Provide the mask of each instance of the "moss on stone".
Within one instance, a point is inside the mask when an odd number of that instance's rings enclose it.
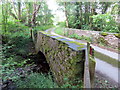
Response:
[[[65,38],[59,37],[55,38],[58,39],[63,39]]]
[[[107,36],[109,34],[106,32],[101,32],[100,34],[103,36]]]
[[[43,31],[38,31],[44,34],[49,34],[47,32]]]
[[[84,44],[74,41],[67,41],[65,42],[73,43],[77,45],[81,45],[79,46],[83,45],[84,45]]]
[[[118,38],[120,38],[120,33],[116,33],[118,34],[113,34]]]
[[[84,46],[80,46],[76,48],[79,50],[82,50],[80,49],[85,47]]]

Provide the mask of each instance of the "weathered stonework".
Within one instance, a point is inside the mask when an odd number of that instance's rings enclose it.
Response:
[[[84,69],[85,55],[85,47],[86,49],[85,45],[79,43],[71,42],[68,40],[68,41],[65,39],[61,38],[57,36],[53,36],[49,34],[42,32],[38,32],[37,37],[36,46],[35,46],[36,48],[36,52],[42,51],[45,56],[50,67],[53,74],[54,74],[55,80],[56,80],[58,84],[63,84],[65,82],[64,79],[65,78],[69,78],[67,79],[72,80],[76,78],[80,78],[80,80],[83,80]],[[82,48],[77,48],[80,47]]]

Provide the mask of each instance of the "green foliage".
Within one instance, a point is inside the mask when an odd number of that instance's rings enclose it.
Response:
[[[103,36],[107,36],[109,34],[106,32],[101,32],[100,34]]]
[[[5,45],[2,46],[2,52],[0,54],[2,61],[2,69],[1,67],[0,72],[2,72],[2,80],[5,81],[8,79],[13,79],[11,80],[15,81],[17,80],[21,77],[15,73],[15,69],[20,67],[24,67],[30,59],[25,59],[21,57],[23,56],[16,56],[12,51],[11,53],[11,49],[15,46],[13,45],[9,46],[5,44]]]
[[[7,24],[8,28],[7,26],[8,29],[6,30],[8,31],[2,30],[2,50],[1,54],[2,58],[2,67],[1,71],[3,76],[2,80],[3,78],[3,82],[4,81],[8,79],[12,79],[14,82],[17,78],[18,80],[20,76],[16,75],[14,71],[15,69],[19,67],[23,67],[25,64],[26,66],[26,64],[29,59],[25,59],[21,56],[23,56],[27,55],[28,51],[28,45],[27,47],[28,42],[30,42],[31,41],[30,36],[29,27],[25,26],[24,24],[20,24],[19,21],[9,21]]]
[[[24,80],[20,80],[16,82],[19,89],[20,88],[57,88],[58,87],[56,83],[54,82],[53,81],[51,76],[50,75],[46,75],[37,73],[32,73]]]
[[[113,18],[114,17],[109,14],[100,14],[92,16],[93,20],[93,27],[92,25],[93,29],[94,30],[108,32],[113,32],[114,33],[115,32],[119,33],[117,32],[120,32],[118,29],[118,28],[117,24]]]
[[[33,29],[36,31],[44,31],[54,26],[52,25],[45,25],[41,26],[37,26]]]
[[[91,29],[89,25],[83,25],[80,27],[84,30],[90,30]]]
[[[11,20],[13,21],[8,21],[7,24],[7,30],[6,32],[3,28],[2,30],[2,34],[7,36],[12,37],[12,36],[14,37],[18,36],[16,37],[22,36],[23,37],[27,37],[25,36],[29,37],[30,35],[29,27],[24,25],[25,24],[22,24],[18,21],[20,20]],[[13,35],[13,33],[14,33],[14,34]]]
[[[62,85],[61,88],[83,88],[83,84],[81,79],[80,81],[79,78],[77,78],[71,81],[72,80],[68,80],[68,78],[64,78],[65,82],[66,83]]]
[[[42,26],[48,26],[46,25],[50,26],[53,25],[53,20],[51,19],[55,16],[52,15],[50,8],[49,10],[47,3],[46,5],[46,2],[40,2],[41,6],[40,10],[39,11],[37,16],[36,17],[36,23],[39,27],[39,25]]]
[[[11,79],[14,81],[18,80],[20,77],[19,75],[16,74],[15,70],[16,68],[22,67],[26,65],[27,61],[29,61],[30,59],[27,59],[23,61],[20,60],[21,62],[16,61],[14,59],[15,56],[12,55],[12,56],[9,57],[7,58],[4,57],[4,56],[2,56],[2,59],[3,61],[2,61],[2,68],[1,69],[0,72],[2,72],[2,79],[3,81],[6,81],[6,80]],[[3,54],[2,54],[3,55]]]

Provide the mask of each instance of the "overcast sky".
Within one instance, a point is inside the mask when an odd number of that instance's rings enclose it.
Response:
[[[47,1],[48,7],[51,11],[52,9],[52,14],[53,14],[55,18],[53,19],[55,24],[60,21],[64,21],[65,19],[65,13],[63,11],[59,10],[57,10],[59,7],[57,3],[56,4],[55,0],[49,0]]]

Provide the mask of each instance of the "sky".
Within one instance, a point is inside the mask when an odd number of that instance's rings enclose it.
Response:
[[[54,0],[49,0],[47,1],[48,7],[51,11],[52,9],[52,14],[53,14],[55,18],[53,18],[54,24],[57,24],[57,22],[64,21],[65,19],[65,13],[63,11],[59,10],[57,10],[59,7],[56,1]]]

